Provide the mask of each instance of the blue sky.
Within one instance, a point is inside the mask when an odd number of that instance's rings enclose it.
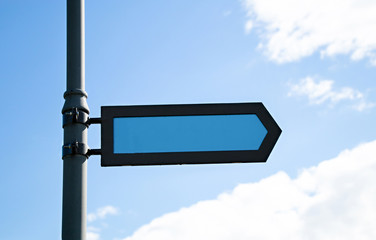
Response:
[[[100,106],[115,105],[250,102],[263,102],[283,132],[266,164],[240,164],[101,168],[99,156],[90,157],[88,165],[88,240],[111,239],[250,239],[279,239],[266,229],[292,239],[302,239],[299,234],[322,240],[344,235],[341,239],[352,239],[357,235],[369,240],[376,237],[374,230],[365,227],[376,223],[375,218],[366,214],[375,211],[375,187],[369,186],[376,176],[375,142],[376,130],[374,126],[376,103],[376,36],[374,32],[376,4],[372,1],[300,1],[296,0],[198,1],[86,1],[86,89],[92,117],[100,117]],[[59,239],[61,227],[62,171],[61,148],[62,142],[61,113],[66,80],[66,1],[35,1],[1,0],[0,5],[0,56],[1,151],[0,186],[1,192],[0,239]],[[100,126],[91,126],[89,130],[89,144],[93,149],[100,146]],[[324,228],[323,221],[336,222],[349,232],[336,230],[336,226]],[[264,221],[270,226],[249,227]],[[214,234],[215,228],[223,231],[220,238]],[[193,223],[202,223],[203,229]],[[259,214],[258,209],[268,213]]]

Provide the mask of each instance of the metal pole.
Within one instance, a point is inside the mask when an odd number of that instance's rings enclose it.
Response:
[[[63,116],[64,139],[63,154],[63,162],[64,166],[63,173],[62,235],[62,240],[86,240],[86,235],[87,175],[87,126],[84,120],[88,118],[89,110],[86,101],[87,95],[85,91],[85,37],[84,32],[85,28],[84,17],[84,0],[67,0],[67,91],[64,93],[65,103],[62,110]]]

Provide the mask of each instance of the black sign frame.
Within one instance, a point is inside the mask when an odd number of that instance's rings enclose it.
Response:
[[[142,165],[205,164],[234,163],[259,162],[266,162],[282,131],[264,106],[260,101],[255,103],[236,103],[214,104],[193,104],[159,105],[144,105],[122,106],[101,106],[101,166],[138,166]],[[256,114],[268,132],[258,150],[230,151],[210,151],[188,152],[140,153],[128,154],[113,154],[113,119],[121,117],[140,117],[173,116],[213,115],[236,115],[238,114]]]

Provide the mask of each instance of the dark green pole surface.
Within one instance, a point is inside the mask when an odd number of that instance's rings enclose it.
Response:
[[[62,111],[63,114],[68,115],[74,112],[89,114],[89,109],[86,102],[87,95],[85,91],[85,44],[84,0],[67,0],[67,88],[64,94],[65,102]],[[63,174],[62,239],[65,240],[86,240],[86,213],[87,197],[86,193],[87,189],[87,156],[80,151],[75,150],[70,153],[63,156],[63,163],[64,165]],[[75,143],[79,143],[85,149],[87,149],[87,125],[72,120],[70,123],[64,125],[64,148],[68,148]]]

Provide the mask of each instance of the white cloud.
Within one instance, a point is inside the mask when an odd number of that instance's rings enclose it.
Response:
[[[353,102],[353,108],[359,111],[362,111],[369,108],[371,108],[376,104],[366,101],[364,94],[359,91],[349,87],[344,87],[335,91],[333,88],[334,80],[316,80],[312,77],[307,77],[300,80],[299,84],[291,84],[290,89],[289,96],[307,96],[311,104],[322,104],[328,102],[331,106],[341,101],[348,100]]]
[[[91,232],[87,232],[86,237],[87,240],[98,240],[100,239],[100,235],[97,233]]]
[[[321,163],[317,166],[302,170],[296,179],[291,179],[285,172],[280,172],[258,182],[238,185],[232,192],[219,195],[217,199],[199,202],[190,207],[164,215],[141,227],[131,236],[123,240],[228,240],[232,239],[241,240],[257,239],[262,240],[278,240],[282,239],[297,240],[305,239],[314,240],[331,240],[335,239],[348,240],[358,239],[367,240],[376,239],[376,203],[376,140],[342,152],[335,158]]]
[[[282,1],[278,0],[243,0],[243,4],[247,12],[248,19],[245,27],[246,32],[250,32],[250,26],[256,26],[261,30],[259,33],[262,40],[261,48],[271,60],[281,63],[295,61],[313,54],[314,52],[319,51],[322,57],[327,56],[332,56],[340,54],[349,54],[352,60],[357,60],[368,58],[373,65],[376,65],[376,33],[375,29],[376,21],[376,1],[372,0],[288,0]]]
[[[106,217],[108,215],[114,215],[118,214],[118,209],[114,207],[109,205],[110,206],[101,207],[103,208],[98,208],[95,213],[91,213],[87,215],[87,220],[90,222],[94,221],[98,219],[102,219]]]
[[[87,217],[88,222],[92,222],[98,219],[103,219],[108,215],[115,215],[119,213],[119,210],[116,208],[112,206],[108,205],[101,208],[99,208],[93,213],[88,214]],[[87,234],[87,240],[98,240],[100,239],[100,235],[99,233],[101,230],[101,228],[94,227],[92,226],[88,226],[86,236]],[[107,225],[104,223],[102,223],[102,225]]]
[[[99,240],[100,238],[100,234],[98,233],[102,230],[101,229],[90,226],[87,227],[86,239],[89,240]]]

